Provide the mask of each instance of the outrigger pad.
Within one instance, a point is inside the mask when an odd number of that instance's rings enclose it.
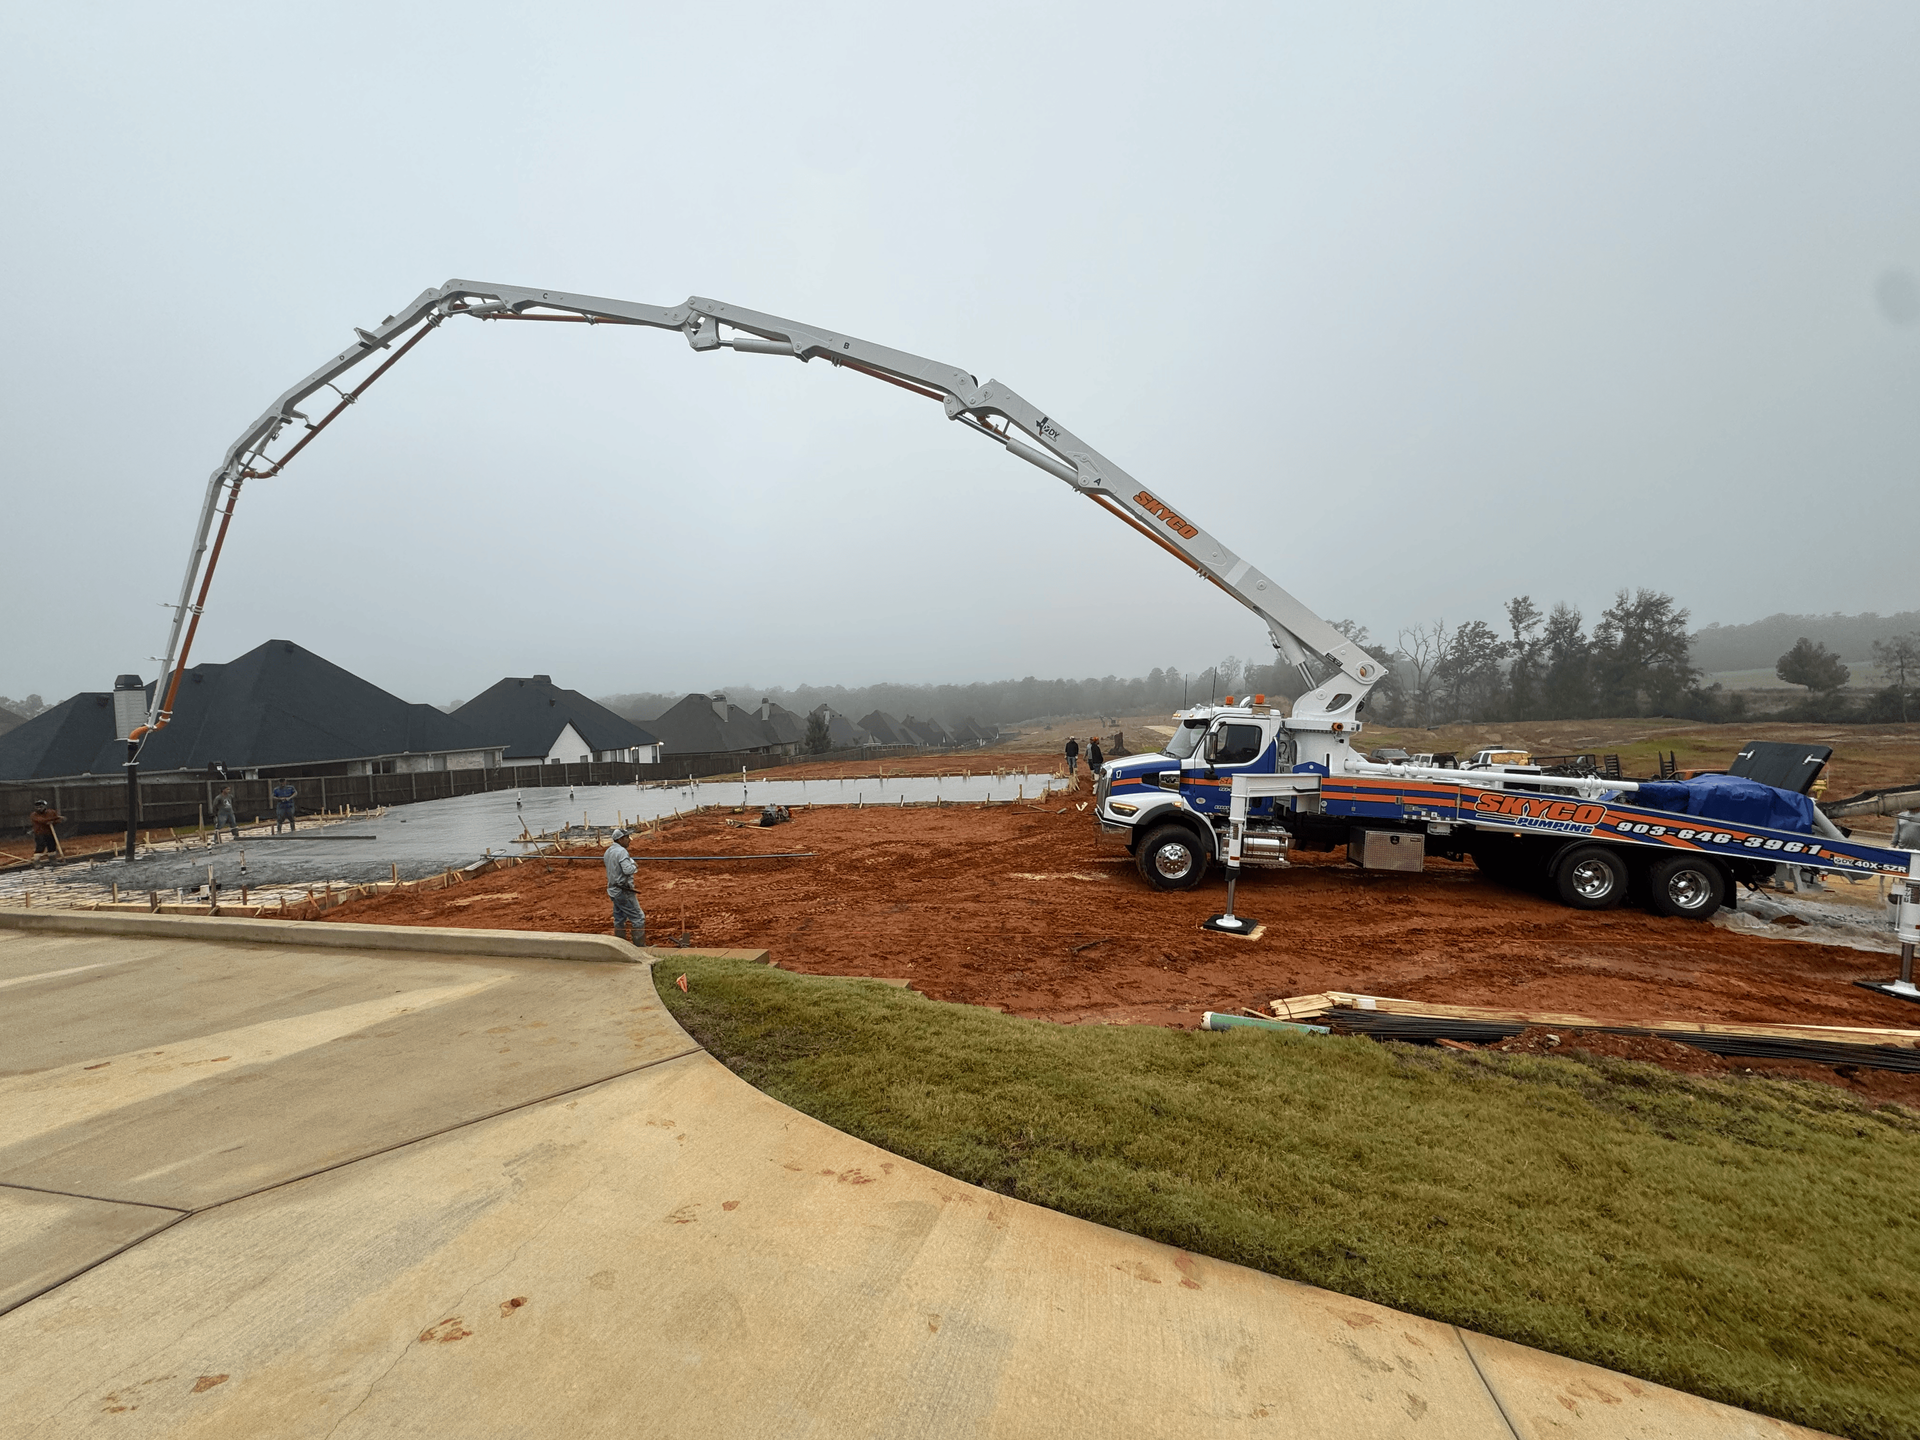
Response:
[[[1910,986],[1903,989],[1897,981],[1875,982],[1861,980],[1854,982],[1858,987],[1912,1003],[1920,1003],[1920,988]]]
[[[1264,933],[1264,925],[1252,918],[1242,915],[1215,915],[1204,921],[1201,929],[1238,938],[1257,939]]]

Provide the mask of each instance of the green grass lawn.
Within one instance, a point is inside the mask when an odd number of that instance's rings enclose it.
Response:
[[[928,999],[880,982],[815,979],[745,962],[689,958],[660,966],[660,991],[679,1021],[722,1062],[766,1093],[837,1128],[968,1182],[1173,1245],[1584,1360],[1734,1404],[1854,1437],[1916,1436],[1920,1421],[1920,1116],[1897,1106],[1872,1110],[1832,1087],[1776,1081],[1694,1080],[1641,1064],[1586,1058],[1468,1055],[1354,1039],[1240,1031],[1214,1035],[1143,1027],[1066,1027]]]

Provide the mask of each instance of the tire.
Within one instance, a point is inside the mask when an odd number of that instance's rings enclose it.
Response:
[[[1681,853],[1661,859],[1649,867],[1647,877],[1647,908],[1655,914],[1668,917],[1707,920],[1725,904],[1727,889],[1726,878],[1719,865],[1709,858]]]
[[[1206,846],[1188,827],[1178,824],[1165,824],[1151,832],[1136,850],[1135,859],[1140,873],[1150,886],[1159,891],[1174,891],[1190,889],[1198,885],[1207,870],[1210,857]]]
[[[1559,856],[1552,873],[1554,893],[1565,905],[1582,910],[1602,910],[1616,907],[1625,899],[1629,885],[1628,869],[1621,856],[1607,847],[1595,845],[1578,845]]]

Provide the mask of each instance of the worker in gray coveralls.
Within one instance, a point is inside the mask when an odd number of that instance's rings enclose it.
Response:
[[[213,838],[217,842],[221,828],[230,829],[235,842],[241,838],[237,823],[231,786],[222,789],[215,799],[213,813]]]
[[[607,880],[607,889],[613,908],[613,933],[616,938],[627,938],[634,946],[645,946],[645,917],[636,897],[634,882],[637,866],[626,847],[630,832],[623,828],[615,831],[603,856]],[[623,937],[623,929],[629,932]]]

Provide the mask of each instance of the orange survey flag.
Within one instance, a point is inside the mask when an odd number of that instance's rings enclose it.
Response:
[[[683,992],[688,992],[688,984],[686,974],[681,974],[676,978],[676,983]]]

